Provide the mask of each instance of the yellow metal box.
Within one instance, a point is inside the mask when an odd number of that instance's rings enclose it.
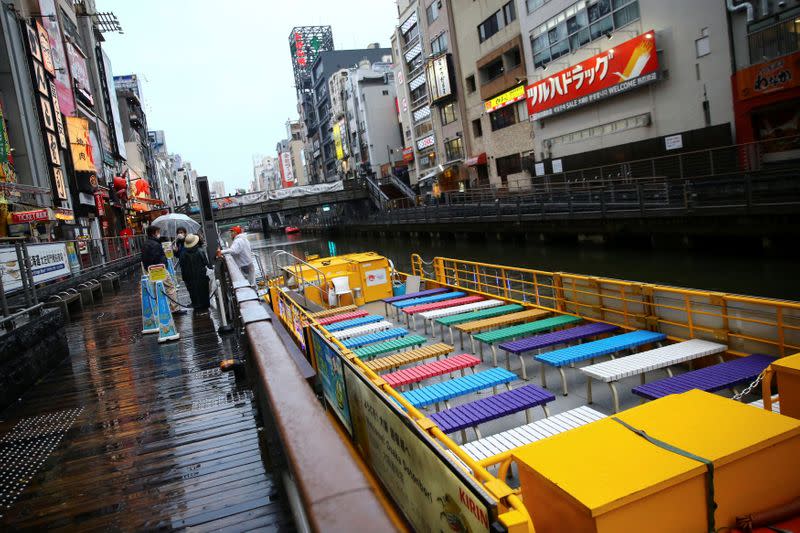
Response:
[[[683,532],[707,531],[707,465],[655,445],[610,417],[518,449],[513,455],[519,467],[522,495],[537,532],[618,532],[622,531]],[[696,390],[663,398],[618,414],[617,418],[659,440],[713,462],[717,528],[733,525],[736,516],[771,508],[800,496],[800,421],[755,408],[723,397]]]
[[[777,378],[778,391],[780,402],[780,410],[781,414],[800,420],[800,354],[796,354],[779,359],[771,364]]]

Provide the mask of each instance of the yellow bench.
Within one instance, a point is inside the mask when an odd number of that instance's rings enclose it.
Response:
[[[310,316],[316,319],[325,318],[339,314],[347,313],[352,311],[356,311],[358,307],[354,305],[345,305],[347,306],[338,307],[325,310],[310,314]]]
[[[442,343],[427,345],[416,349],[378,358],[365,362],[369,368],[376,372],[380,372],[394,369],[404,365],[421,361],[434,357],[438,358],[453,351],[455,347]]]
[[[537,320],[545,317],[551,313],[545,310],[532,309],[504,315],[464,323],[454,326],[459,332],[459,339],[463,350],[463,334],[465,333],[470,335],[472,354],[476,353],[473,334],[481,331]]]

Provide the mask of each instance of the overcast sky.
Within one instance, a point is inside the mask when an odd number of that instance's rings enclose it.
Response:
[[[191,162],[200,175],[208,175],[210,180],[223,180],[229,193],[236,187],[246,188],[252,176],[252,155],[257,154],[274,155],[276,143],[286,136],[285,123],[288,118],[296,118],[296,101],[287,37],[294,26],[331,24],[336,49],[364,48],[374,41],[388,48],[397,13],[394,0],[137,0],[97,0],[97,11],[113,11],[119,18],[125,34],[106,34],[105,50],[109,54],[115,75],[135,73],[141,76],[148,126],[152,130],[165,130],[168,151],[178,153]]]

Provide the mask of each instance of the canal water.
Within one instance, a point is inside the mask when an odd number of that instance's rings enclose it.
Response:
[[[250,235],[253,247],[267,270],[271,262],[270,255],[274,250],[282,249],[302,258],[306,253],[324,256],[354,252],[375,251],[390,258],[398,270],[410,272],[410,255],[416,251],[426,262],[437,256],[553,271],[560,271],[732,293],[795,300],[800,300],[800,262],[797,258],[766,256],[744,250],[718,251],[639,249],[611,247],[593,244],[542,243],[514,240],[499,240],[479,238],[441,239],[417,238],[409,236],[339,236],[328,238],[302,234],[288,235],[255,233]]]

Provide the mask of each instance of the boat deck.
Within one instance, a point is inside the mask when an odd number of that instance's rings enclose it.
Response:
[[[138,279],[124,278],[120,292],[88,311],[66,328],[71,356],[6,411],[0,423],[0,529],[96,530],[191,529],[220,531],[262,529],[279,531],[295,529],[274,475],[264,466],[253,397],[246,384],[237,383],[233,374],[220,372],[218,362],[240,352],[234,336],[219,337],[211,317],[187,315],[175,317],[181,340],[159,345],[155,335],[142,336]],[[187,294],[179,292],[180,301],[188,301]]]

